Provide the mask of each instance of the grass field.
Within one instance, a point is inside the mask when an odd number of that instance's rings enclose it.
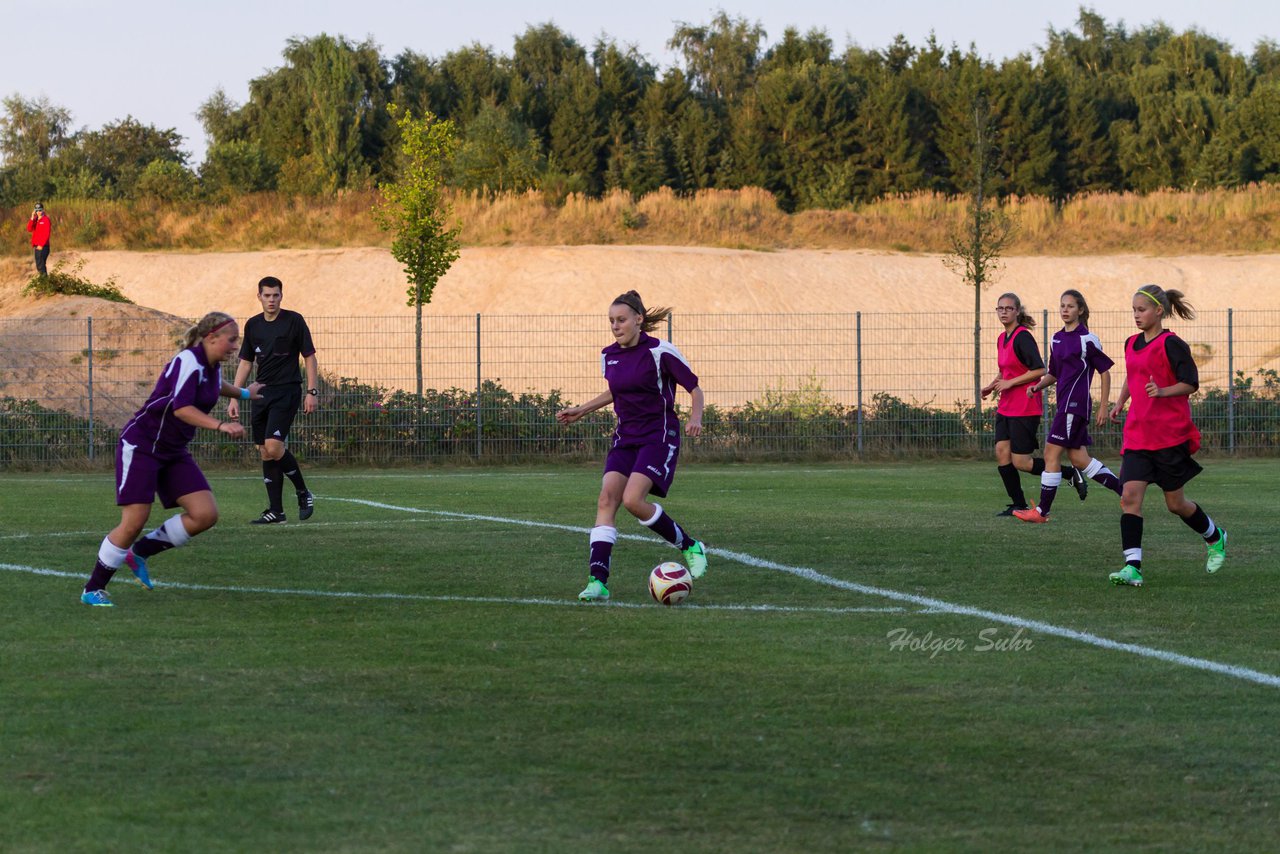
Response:
[[[686,466],[665,507],[712,548],[710,571],[684,606],[666,610],[647,601],[647,569],[677,554],[628,518],[621,519],[610,606],[579,605],[598,478],[597,467],[387,471],[312,471],[315,518],[264,529],[244,524],[263,508],[261,481],[245,470],[211,472],[224,521],[189,546],[152,559],[156,590],[143,591],[123,571],[111,588],[117,608],[89,609],[77,597],[103,534],[117,522],[109,476],[0,474],[0,817],[0,851],[605,851],[1100,850],[1271,850],[1280,836],[1280,654],[1273,495],[1280,461],[1211,460],[1188,490],[1231,534],[1227,566],[1206,576],[1203,543],[1148,495],[1143,589],[1111,588],[1105,576],[1120,565],[1117,500],[1097,486],[1083,505],[1067,490],[1044,527],[992,517],[1005,504],[993,464]]]

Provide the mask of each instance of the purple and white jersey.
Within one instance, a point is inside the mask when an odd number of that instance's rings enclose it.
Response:
[[[173,416],[174,411],[187,406],[194,406],[207,415],[218,401],[222,383],[219,369],[208,364],[202,347],[198,344],[178,353],[164,369],[148,401],[123,428],[121,435],[122,442],[150,453],[166,453],[183,450],[195,434],[197,428]]]
[[[602,370],[613,397],[613,404],[618,421],[614,436],[614,446],[660,443],[678,446],[680,439],[679,423],[674,409],[676,384],[691,392],[698,387],[698,379],[678,349],[671,344],[641,332],[637,345],[626,349],[615,343],[602,350]]]
[[[1094,373],[1109,371],[1114,363],[1103,351],[1098,337],[1082,325],[1078,325],[1074,331],[1058,330],[1052,339],[1048,372],[1056,379],[1056,396],[1058,412],[1089,418],[1092,407],[1090,388]]]

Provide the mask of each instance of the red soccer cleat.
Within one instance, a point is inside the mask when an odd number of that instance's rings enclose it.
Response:
[[[1048,517],[1041,514],[1038,507],[1033,507],[1028,509],[1016,510],[1013,511],[1013,515],[1019,519],[1026,522],[1041,524],[1049,522]]]

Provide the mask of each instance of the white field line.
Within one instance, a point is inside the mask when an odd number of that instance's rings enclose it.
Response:
[[[1075,641],[1101,648],[1215,673],[1280,689],[1280,676],[1242,667],[1130,643],[1119,642],[1093,634],[1045,622],[949,602],[943,600],[847,581],[826,575],[810,568],[786,565],[719,548],[709,548],[709,553],[744,565],[787,573],[820,584],[869,596],[883,598],[936,612],[981,618],[987,621]],[[589,529],[565,525],[484,515],[405,507],[360,499],[329,498],[333,500],[410,513],[419,513],[569,531],[589,535]],[[652,537],[619,534],[619,538],[652,540]]]
[[[430,524],[462,523],[469,520],[446,518],[423,518],[417,519],[338,521],[295,523],[290,522],[269,526],[273,533],[288,531],[302,531],[320,528],[376,527],[381,526],[402,525],[407,522]],[[11,534],[0,534],[0,541],[41,538],[57,538],[91,536],[98,538],[104,535],[109,529],[105,527],[100,529],[77,531],[45,532],[27,532]],[[150,523],[147,529],[155,526]]]
[[[383,593],[218,585],[155,581],[155,588],[238,593],[245,593],[343,599],[532,605],[569,607],[653,609],[654,604],[613,602],[597,603],[587,606],[570,599],[560,599]],[[822,607],[786,606],[760,604],[731,604],[709,605],[686,604],[681,606],[680,610],[840,614],[863,613],[900,613],[907,610],[898,606],[837,608]],[[84,579],[84,574],[0,562],[0,570],[50,577]]]
[[[823,585],[915,606],[928,612],[968,616],[1082,643],[1104,649],[1162,661],[1272,687],[1280,687],[1280,676],[1237,666],[1130,643],[1125,643],[1049,623],[836,578],[805,567],[790,566],[715,547],[710,553],[747,566],[783,572]],[[570,605],[561,600],[442,597],[415,596],[407,594],[372,594],[280,589],[183,585],[174,583],[165,586],[195,589],[351,598],[369,598],[432,601],[459,601]],[[588,528],[504,517],[407,507],[361,499],[328,497],[327,501],[342,502],[401,512],[462,520],[483,521],[588,534]],[[80,575],[9,564],[0,564],[0,569],[38,574],[80,578]],[[730,606],[720,606],[732,610],[762,611],[787,610],[772,606]],[[653,541],[651,536],[619,533],[619,539]],[[610,607],[650,607],[631,603],[611,603]],[[713,610],[716,606],[681,606]]]

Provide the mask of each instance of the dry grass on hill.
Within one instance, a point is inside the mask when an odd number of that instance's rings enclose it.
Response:
[[[749,187],[742,190],[706,190],[684,197],[665,189],[635,199],[620,190],[595,200],[574,195],[557,202],[538,192],[485,197],[457,193],[452,199],[464,246],[639,245],[764,249],[870,249],[906,252],[947,252],[949,233],[963,220],[965,200],[927,192],[894,197],[840,211],[805,211],[791,216],[779,210],[771,194]],[[272,194],[247,195],[225,204],[158,204],[68,200],[51,204],[55,250],[251,251],[339,247],[387,247],[390,238],[376,226],[369,210],[378,200],[375,192],[345,192],[331,198],[298,198]],[[1040,197],[1010,199],[1007,207],[1020,225],[1008,255],[1185,254],[1279,251],[1280,185],[1257,185],[1234,190],[1089,195],[1058,205]],[[5,254],[26,253],[25,210],[0,209]]]

